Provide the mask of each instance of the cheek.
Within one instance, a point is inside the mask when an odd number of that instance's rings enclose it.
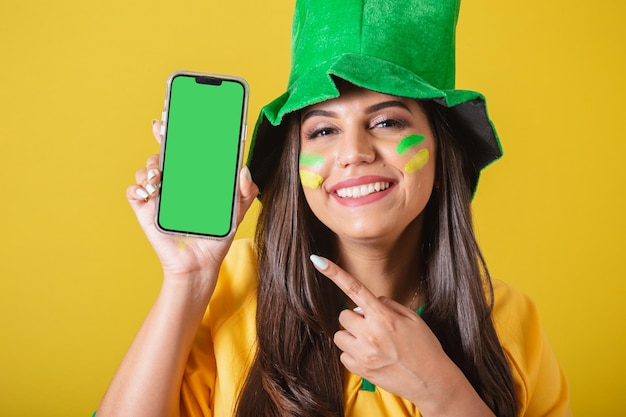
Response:
[[[407,153],[408,151],[413,149],[423,143],[426,138],[422,135],[416,134],[411,134],[400,141],[396,147],[396,153],[401,156]]]
[[[404,169],[405,173],[411,174],[419,171],[426,166],[430,159],[430,153],[428,149],[425,148],[418,150],[416,154],[405,164]]]
[[[299,172],[301,184],[304,188],[315,189],[319,188],[323,182],[323,178],[320,174],[320,169],[325,163],[324,157],[320,154],[308,152],[301,152],[299,159]]]
[[[413,134],[402,139],[398,144],[395,150],[397,155],[403,159],[403,171],[409,174],[412,174],[421,170],[426,166],[430,159],[430,151],[426,148],[420,148],[426,139],[425,135]]]
[[[299,172],[300,179],[301,183],[304,188],[315,189],[319,188],[323,181],[323,178],[318,174],[307,169],[301,166]]]

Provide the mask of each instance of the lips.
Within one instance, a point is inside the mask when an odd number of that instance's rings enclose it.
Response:
[[[332,186],[328,191],[333,196],[342,204],[352,205],[357,204],[366,204],[377,200],[384,197],[395,184],[395,181],[389,178],[377,176],[364,176],[358,178],[350,179],[340,182]]]
[[[391,182],[378,182],[343,188],[336,190],[337,195],[342,198],[361,198],[371,194],[377,192],[383,191],[389,188]]]

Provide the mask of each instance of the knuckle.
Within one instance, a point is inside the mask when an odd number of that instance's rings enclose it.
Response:
[[[370,369],[374,367],[379,362],[380,358],[380,352],[378,348],[370,347],[362,353],[361,358],[362,362],[365,367]]]
[[[135,179],[138,184],[142,183],[146,175],[146,170],[145,168],[141,168],[137,170],[135,174]]]
[[[397,330],[397,326],[396,322],[393,317],[390,317],[386,315],[382,317],[381,318],[380,323],[382,328],[387,330],[389,332],[394,332]]]
[[[149,156],[146,162],[146,165],[149,167],[154,167],[158,166],[159,160],[159,156],[158,154],[154,154],[154,155]]]
[[[362,291],[363,287],[363,286],[360,282],[356,281],[353,281],[349,283],[348,287],[348,291],[353,294],[358,294]]]
[[[343,309],[339,314],[339,319],[340,323],[343,319],[345,319],[348,314],[349,314],[347,309]]]
[[[347,353],[343,352],[340,355],[340,360],[343,365],[347,367],[346,368],[350,369],[350,358]]]
[[[372,334],[369,334],[366,338],[367,344],[367,348],[366,353],[371,356],[372,352],[377,352],[379,349],[379,341],[377,336]]]

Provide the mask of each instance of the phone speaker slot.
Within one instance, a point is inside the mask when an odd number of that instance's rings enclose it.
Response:
[[[210,85],[218,86],[222,84],[222,80],[217,78],[205,76],[196,76],[195,79],[196,83]]]

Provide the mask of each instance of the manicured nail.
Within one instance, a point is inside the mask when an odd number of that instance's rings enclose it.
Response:
[[[159,172],[155,169],[150,169],[148,172],[147,176],[148,180],[150,180],[155,177],[158,173]]]
[[[358,306],[354,308],[353,311],[358,313],[362,312],[362,308]]]
[[[150,195],[154,194],[157,190],[157,189],[154,185],[150,184],[147,184],[146,187],[146,189]]]
[[[320,257],[316,255],[310,255],[310,259],[315,266],[319,269],[321,270],[325,270],[328,268],[328,264],[325,260]]]
[[[145,199],[149,197],[149,194],[144,190],[140,188],[139,187],[136,191],[136,194],[142,198]]]

